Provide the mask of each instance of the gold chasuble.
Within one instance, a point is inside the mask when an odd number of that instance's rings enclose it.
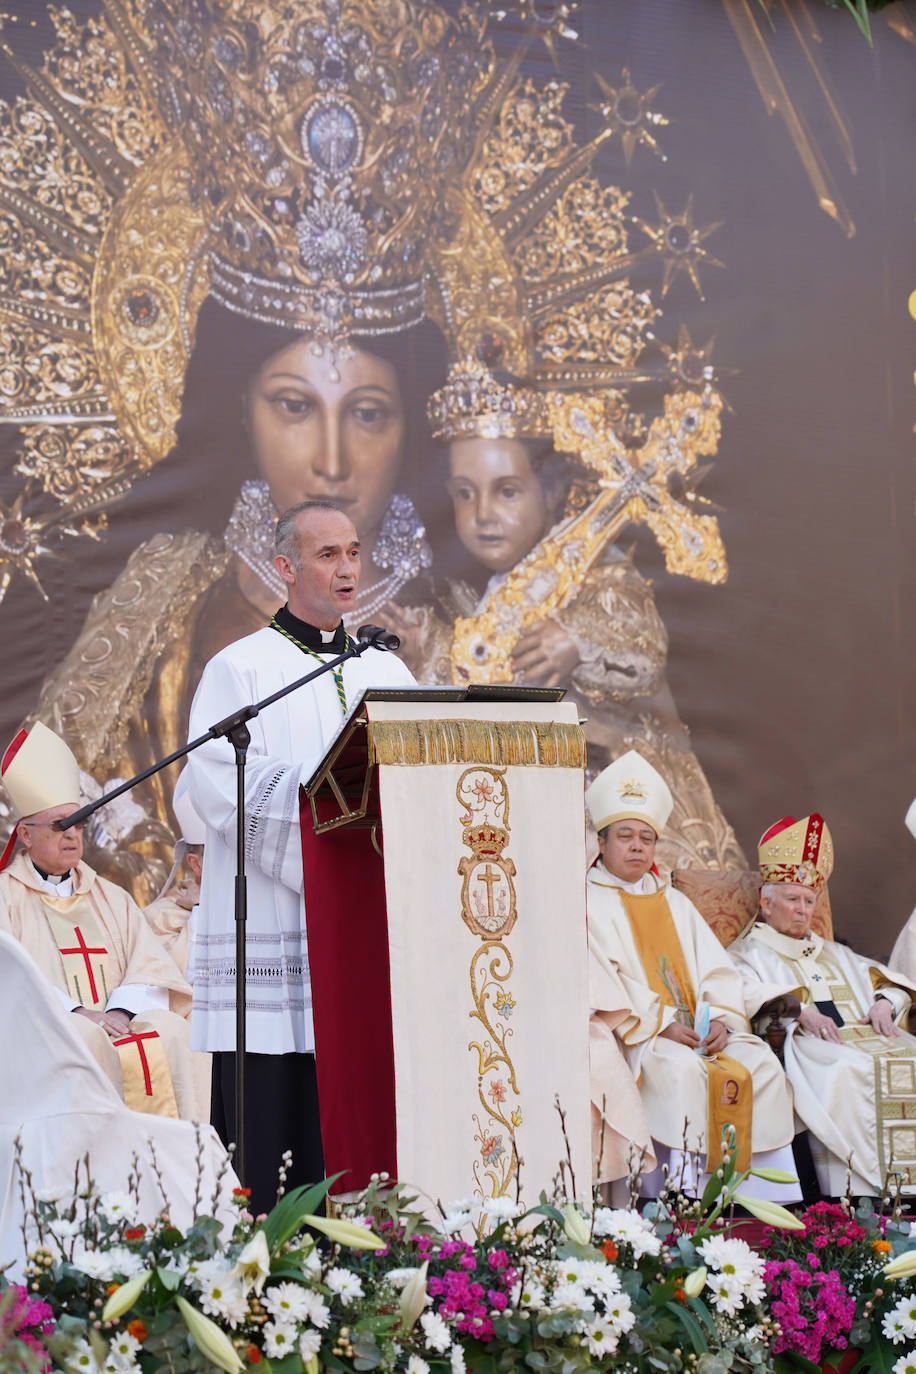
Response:
[[[696,996],[683,951],[664,890],[639,895],[617,888],[649,988],[658,996],[662,1006],[673,1006],[678,1022],[693,1027],[696,1009]],[[711,1057],[697,1055],[707,1074],[707,1171],[711,1173],[721,1162],[721,1145],[726,1127],[733,1126],[738,1146],[737,1168],[744,1171],[750,1167],[753,1094],[752,1077],[748,1067],[729,1056],[721,1053]]]
[[[132,1110],[166,1116],[200,1119],[191,1058],[187,1047],[190,989],[175,964],[150,929],[144,917],[127,893],[98,876],[82,861],[72,870],[73,896],[57,896],[48,891],[25,854],[18,854],[0,877],[0,927],[20,942],[52,985],[90,1012],[102,1011],[119,987],[139,985],[166,990],[170,1009],[157,1006],[136,1013],[125,1036],[113,1041],[96,1022],[74,1013],[68,1019],[72,1028]]]
[[[39,900],[59,950],[68,994],[89,1010],[104,1009],[112,989],[105,935],[87,896],[59,897],[42,894]],[[122,1090],[125,1103],[132,1110],[177,1118],[179,1114],[168,1063],[159,1033],[145,1026],[111,1042],[118,1055],[122,1078]]]

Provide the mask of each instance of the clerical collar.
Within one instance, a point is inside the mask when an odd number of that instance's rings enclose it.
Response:
[[[609,870],[599,857],[594,868],[596,879],[605,885],[612,886],[630,895],[649,895],[660,890],[664,886],[658,875],[650,870],[635,882],[629,882],[620,878]],[[651,886],[647,884],[647,880],[651,880]]]
[[[59,876],[50,874],[40,867],[34,860],[30,858],[33,867],[42,880],[58,886],[71,877],[72,871],[69,868],[66,872]]]
[[[811,930],[801,939],[781,933],[764,922],[757,922],[748,933],[787,958],[794,960],[800,960],[819,955],[823,946],[823,938]]]
[[[285,632],[312,651],[328,653],[343,653],[346,648],[346,635],[342,620],[334,631],[324,631],[300,619],[290,611],[288,605],[284,605],[274,616],[274,621],[281,632]]]

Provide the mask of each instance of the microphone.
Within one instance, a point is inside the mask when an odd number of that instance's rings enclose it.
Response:
[[[401,641],[398,636],[382,628],[369,624],[360,627],[357,631],[357,640],[362,644],[368,644],[382,651],[391,651],[399,649]]]

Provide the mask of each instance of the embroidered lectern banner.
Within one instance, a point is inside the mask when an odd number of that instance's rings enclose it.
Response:
[[[584,881],[583,740],[574,704],[370,702],[368,706],[368,757],[378,765],[387,940],[377,948],[376,989],[387,983],[392,1073],[386,1102],[373,1075],[372,1129],[379,1130],[379,1116],[391,1114],[394,1168],[401,1179],[422,1185],[432,1198],[515,1196],[517,1172],[529,1202],[552,1181],[568,1148],[579,1192],[590,1189],[587,971]],[[314,931],[310,910],[309,929],[321,1085],[323,1049],[320,979],[325,943]],[[351,1167],[350,1159],[337,1158],[326,1129],[327,1169]],[[378,1007],[372,1039],[388,1034]],[[315,848],[341,842],[333,835],[315,837]],[[383,1078],[388,1051],[379,1055]],[[556,1104],[565,1113],[565,1136]]]

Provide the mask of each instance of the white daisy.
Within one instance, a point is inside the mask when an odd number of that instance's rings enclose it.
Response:
[[[632,1249],[637,1259],[644,1255],[657,1256],[661,1253],[662,1243],[659,1237],[655,1234],[651,1223],[634,1211],[627,1209],[598,1208],[593,1217],[593,1237],[610,1237],[628,1244]]]
[[[133,1224],[137,1221],[139,1205],[137,1199],[124,1192],[113,1191],[102,1195],[99,1200],[99,1207],[106,1220],[112,1224],[124,1223]]]
[[[535,1279],[528,1274],[523,1284],[520,1280],[515,1284],[511,1292],[511,1301],[514,1307],[532,1309],[542,1308],[545,1302],[545,1288]]]
[[[466,1364],[463,1349],[457,1342],[453,1344],[449,1353],[450,1357],[451,1374],[466,1374]]]
[[[72,1262],[74,1268],[93,1279],[109,1282],[114,1278],[115,1271],[108,1254],[100,1251],[85,1250],[74,1255]]]
[[[245,1320],[248,1314],[248,1300],[242,1283],[227,1270],[220,1274],[207,1274],[202,1277],[198,1275],[198,1288],[200,1295],[200,1306],[205,1313],[212,1317],[221,1317],[234,1329],[239,1323]]]
[[[110,1344],[109,1355],[106,1361],[106,1368],[119,1371],[133,1369],[136,1363],[135,1356],[141,1348],[141,1342],[125,1331],[113,1338]]]
[[[592,1315],[594,1309],[592,1300],[586,1289],[577,1283],[560,1282],[556,1286],[550,1300],[550,1308],[555,1309],[569,1309]]]
[[[901,1297],[892,1309],[885,1314],[882,1323],[882,1329],[885,1336],[896,1344],[916,1336],[916,1295],[906,1295]]]
[[[437,1353],[443,1353],[449,1350],[452,1344],[452,1337],[451,1332],[445,1320],[435,1312],[425,1312],[420,1317],[420,1323],[426,1339],[426,1344],[429,1349]]]
[[[277,1322],[271,1321],[264,1326],[263,1331],[264,1349],[268,1356],[279,1358],[292,1353],[296,1350],[297,1342],[297,1328],[294,1322]]]
[[[313,1326],[324,1329],[328,1326],[330,1319],[330,1308],[319,1293],[304,1288],[307,1305],[307,1318]]]
[[[892,1374],[916,1374],[916,1351],[912,1351],[899,1357],[892,1367]]]
[[[301,1333],[299,1340],[299,1354],[304,1363],[320,1353],[322,1338],[320,1332],[313,1328],[309,1328]]]
[[[410,1355],[406,1368],[406,1374],[430,1374],[430,1367],[427,1362],[417,1355]]]
[[[493,1220],[512,1220],[519,1216],[522,1210],[520,1204],[505,1196],[486,1198],[482,1205],[482,1211]]]
[[[100,1366],[91,1346],[86,1339],[78,1340],[66,1358],[69,1368],[82,1374],[101,1374]]]
[[[597,1356],[609,1355],[616,1350],[619,1340],[619,1333],[612,1323],[602,1316],[589,1323],[583,1323],[579,1330],[584,1335],[587,1348],[590,1354]]]
[[[310,1304],[308,1291],[295,1282],[283,1282],[266,1289],[262,1296],[262,1302],[269,1315],[278,1321],[285,1323],[308,1320]]]
[[[392,1287],[396,1289],[402,1289],[418,1272],[418,1267],[403,1267],[389,1270],[384,1276],[385,1281]]]
[[[345,1306],[364,1295],[362,1280],[355,1274],[343,1267],[331,1269],[326,1276],[327,1287],[340,1298],[341,1303]]]
[[[618,1333],[625,1333],[634,1327],[636,1317],[632,1310],[631,1301],[627,1294],[621,1292],[615,1294],[605,1302],[605,1317]]]

